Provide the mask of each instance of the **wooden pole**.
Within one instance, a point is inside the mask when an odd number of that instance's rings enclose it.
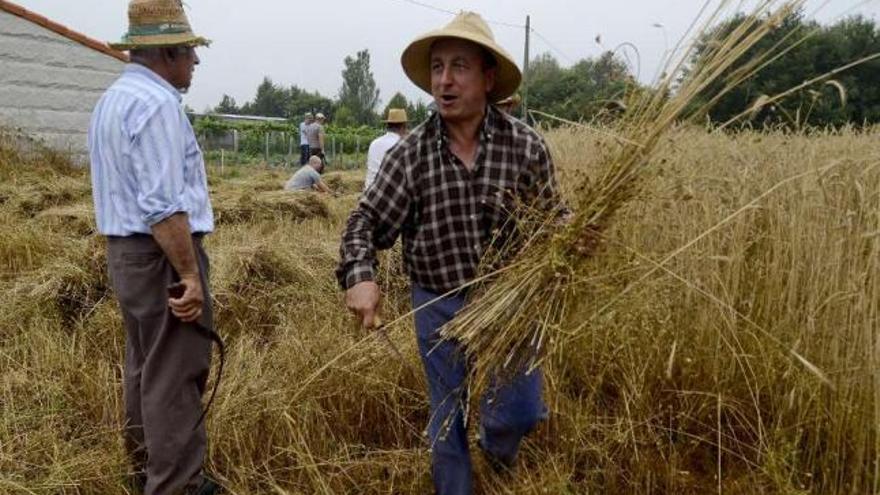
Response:
[[[523,70],[522,93],[522,113],[523,121],[527,124],[529,124],[528,106],[528,90],[529,60],[530,56],[529,52],[530,44],[530,16],[527,14],[525,29],[525,38],[524,59]]]

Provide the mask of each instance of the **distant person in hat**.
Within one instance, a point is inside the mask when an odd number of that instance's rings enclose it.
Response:
[[[315,116],[315,121],[310,124],[306,129],[310,156],[319,156],[323,162],[325,159],[325,136],[324,125],[326,118],[322,113],[317,113]]]
[[[201,402],[209,372],[212,342],[207,335],[213,326],[207,257],[202,239],[214,230],[214,218],[208,192],[205,166],[195,134],[181,106],[182,96],[190,87],[195,66],[200,62],[194,48],[209,45],[209,41],[193,33],[179,0],[132,0],[128,6],[129,30],[121,42],[110,45],[117,49],[130,51],[130,64],[100,99],[92,115],[89,133],[91,172],[97,228],[107,239],[107,254],[111,284],[119,302],[126,332],[123,390],[125,407],[125,442],[134,465],[133,490],[149,495],[218,493],[219,487],[202,473],[207,449]],[[172,283],[182,287],[181,297],[169,295]]]
[[[465,419],[467,360],[458,344],[441,339],[439,331],[465,305],[469,284],[474,281],[485,252],[514,240],[510,215],[521,202],[553,213],[561,208],[553,163],[545,142],[535,131],[489,104],[511,96],[519,86],[522,76],[511,56],[496,43],[486,23],[478,14],[463,12],[446,26],[416,39],[402,53],[403,70],[415,84],[432,95],[438,111],[399,142],[386,155],[373,184],[364,192],[343,233],[337,279],[345,291],[346,304],[366,329],[377,327],[381,294],[376,281],[377,250],[393,247],[398,236],[403,238],[404,259],[411,281],[417,340],[428,383],[431,413],[428,427],[434,485],[438,494],[469,494],[472,490],[472,469]],[[522,370],[509,379],[500,380],[490,396],[482,398],[479,424],[480,446],[491,466],[503,472],[513,467],[521,439],[547,416],[542,399],[542,376],[539,370],[529,373]]]
[[[301,140],[300,141],[301,154],[300,161],[301,166],[306,164],[310,156],[309,149],[309,143],[307,129],[314,121],[314,117],[311,112],[307,112],[304,117],[304,121],[300,123],[299,127]]]
[[[512,95],[499,101],[495,104],[499,109],[509,115],[513,115],[518,109],[520,105],[522,100],[519,94],[517,93]]]
[[[315,191],[329,194],[333,192],[330,189],[322,179],[321,175],[324,165],[320,157],[316,156],[312,156],[307,164],[301,167],[288,181],[285,185],[284,189],[288,191]]]
[[[405,109],[390,108],[385,122],[386,126],[386,133],[372,141],[369,147],[367,159],[367,170],[364,189],[367,189],[374,181],[379,169],[380,165],[386,154],[402,137],[406,135],[408,127],[408,119]]]

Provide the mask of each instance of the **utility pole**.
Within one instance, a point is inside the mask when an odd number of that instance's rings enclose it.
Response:
[[[530,25],[530,16],[527,15],[525,27],[525,40],[524,59],[523,70],[522,93],[522,111],[523,121],[527,124],[529,123],[528,106],[528,92],[529,82],[528,78],[529,70],[529,55],[530,33],[531,32]]]

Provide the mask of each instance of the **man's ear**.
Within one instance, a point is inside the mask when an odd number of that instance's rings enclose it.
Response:
[[[486,89],[487,93],[491,92],[495,87],[496,80],[497,74],[497,67],[492,67],[484,71],[486,82]]]

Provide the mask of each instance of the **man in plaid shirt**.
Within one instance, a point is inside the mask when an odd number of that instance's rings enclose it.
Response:
[[[467,363],[455,342],[441,340],[438,330],[464,306],[467,286],[476,277],[480,260],[518,202],[552,208],[559,202],[551,157],[543,140],[535,131],[488,104],[514,94],[522,75],[510,56],[495,41],[486,23],[475,13],[461,13],[448,26],[420,37],[405,50],[402,61],[405,72],[418,86],[432,94],[439,111],[391,149],[384,158],[373,186],[367,189],[349,219],[341,244],[341,260],[336,274],[346,293],[346,303],[368,329],[376,326],[381,291],[374,281],[377,249],[389,249],[400,235],[403,240],[404,258],[412,283],[412,304],[417,310],[415,320],[419,347],[428,380],[432,415],[428,429],[432,450],[432,470],[435,487],[440,494],[471,493],[472,470],[464,418]],[[542,376],[538,372],[516,376],[481,402],[480,446],[493,468],[503,470],[512,467],[522,437],[547,415],[542,400]]]

